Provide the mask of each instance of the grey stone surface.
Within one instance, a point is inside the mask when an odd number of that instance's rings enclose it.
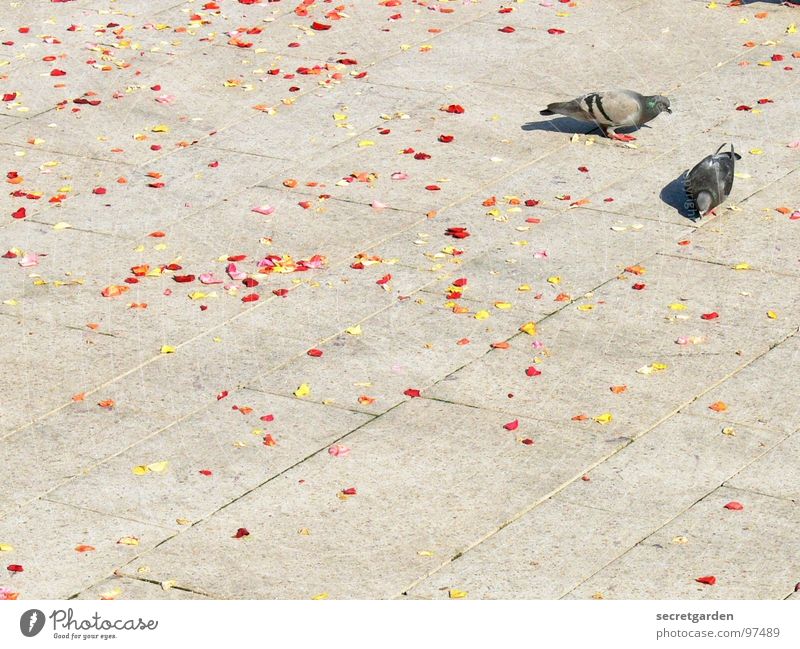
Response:
[[[406,595],[411,598],[435,599],[447,598],[450,589],[466,591],[470,599],[557,599],[594,574],[598,569],[612,561],[647,534],[647,524],[633,516],[584,506],[553,497],[535,509],[410,589]]]
[[[96,467],[50,493],[47,498],[67,504],[79,503],[93,510],[162,526],[180,529],[177,519],[187,519],[194,523],[205,518],[313,454],[325,449],[337,439],[369,421],[370,416],[246,390],[234,393],[195,415],[130,447]],[[170,466],[163,471],[137,475],[132,472],[134,467],[167,461]],[[271,447],[264,444],[265,435],[270,435],[275,442]],[[260,417],[273,415],[274,421],[262,422]]]
[[[763,455],[727,481],[727,485],[735,488],[749,490],[777,497],[786,498],[796,501],[800,498],[800,486],[798,479],[797,463],[800,437],[795,433]]]
[[[516,432],[504,431],[504,416],[476,409],[413,399],[341,440],[350,450],[348,457],[334,457],[322,452],[182,534],[126,569],[128,575],[146,565],[155,580],[173,579],[181,586],[226,597],[309,598],[325,591],[333,598],[393,597],[400,594],[415,578],[468,546],[544,496],[565,479],[573,478],[591,457],[614,450],[618,444],[572,436],[569,431],[524,420]],[[270,570],[249,571],[246,583],[234,575],[253,561],[266,562]],[[336,494],[353,486],[358,493],[343,502]],[[469,449],[456,459],[446,450],[454,445]],[[517,440],[522,434],[537,438],[534,446],[526,446]],[[243,526],[251,533],[243,539],[230,538]],[[207,553],[209,544],[222,545],[220,553]],[[430,511],[442,512],[436,516],[427,516]]]
[[[725,416],[731,420],[750,425],[767,427],[788,433],[797,430],[800,405],[793,396],[795,381],[794,377],[800,357],[800,338],[795,335],[778,344],[711,391],[705,394],[683,411],[689,413],[700,414],[712,413],[707,409],[709,405],[721,401],[727,405]]]
[[[112,574],[117,567],[130,561],[145,550],[150,549],[171,535],[170,531],[162,528],[49,501],[42,499],[26,508],[15,511],[0,520],[0,537],[14,550],[3,553],[3,559],[23,568],[22,572],[14,573],[13,579],[4,574],[3,585],[19,593],[24,599],[65,599]],[[79,551],[75,549],[81,546],[89,546]],[[123,540],[136,543],[132,546]]]
[[[791,593],[797,580],[796,566],[788,558],[797,552],[796,528],[798,512],[794,503],[754,493],[727,488],[721,488],[711,493],[669,524],[634,547],[621,558],[598,573],[570,593],[569,598],[588,599],[598,594],[611,599],[633,599],[653,597],[655,588],[662,599],[783,599]],[[699,583],[695,579],[713,575],[717,581],[713,586]],[[740,502],[745,509],[738,511],[727,509],[723,506],[732,501]]]
[[[582,414],[588,419],[580,424],[591,430],[634,437],[707,390],[787,336],[795,329],[796,312],[784,322],[768,318],[764,292],[757,288],[766,278],[715,265],[701,265],[665,255],[642,261],[643,275],[624,273],[586,297],[539,323],[536,336],[518,335],[507,349],[494,350],[433,386],[425,395],[541,419],[563,422]],[[698,272],[705,276],[724,275],[726,290],[717,292],[693,280]],[[606,426],[592,424],[591,419],[609,412],[613,418]],[[529,378],[526,369],[535,363],[542,375]],[[793,279],[783,278],[785,291],[793,292]],[[788,296],[783,308],[791,310],[795,300]],[[717,312],[718,319],[702,320],[702,315]],[[626,392],[612,393],[612,386],[626,386]],[[631,290],[634,283],[646,283],[644,290]],[[704,409],[717,400],[706,395]],[[681,305],[686,310],[673,310],[670,305]],[[664,365],[664,369],[652,369],[652,363]],[[565,384],[563,376],[574,377]]]
[[[143,578],[112,577],[92,586],[79,594],[76,599],[83,600],[198,600],[209,599],[206,595],[172,587],[167,581],[164,585],[146,580],[147,575],[143,575]]]
[[[0,1],[0,354],[0,539],[26,571],[0,575],[0,585],[31,597],[132,598],[436,598],[455,588],[474,598],[673,597],[789,598],[793,582],[798,410],[795,392],[800,301],[796,228],[800,226],[798,113],[800,14],[779,2],[600,0],[496,3],[490,0],[271,2],[149,0]],[[548,103],[615,87],[669,95],[673,110],[636,131],[634,143],[610,142],[591,124],[538,114]],[[680,174],[727,141],[741,154],[731,198],[712,216],[688,219]],[[716,587],[692,581],[710,570],[720,577]],[[722,497],[743,501],[743,511],[722,510]],[[139,545],[116,545],[126,535],[142,537]]]
[[[455,313],[425,297],[394,304],[360,322],[358,331],[348,330],[318,345],[325,355],[320,358],[303,355],[284,366],[260,377],[250,385],[269,392],[290,395],[301,385],[307,384],[312,392],[305,398],[316,401],[332,402],[342,407],[382,414],[407,398],[403,393],[409,389],[423,390],[455,370],[484,355],[492,344],[510,337],[517,330],[516,315],[511,311],[468,305],[465,313]]]

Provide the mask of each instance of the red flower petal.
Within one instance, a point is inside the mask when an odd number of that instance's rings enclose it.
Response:
[[[312,357],[320,357],[323,355],[323,351],[315,348],[314,348],[307,350],[307,355],[311,356]]]
[[[566,31],[559,29],[555,28],[551,28],[547,30],[548,34],[554,35],[558,35],[566,33],[564,32]]]
[[[694,580],[700,583],[710,585],[714,585],[716,582],[716,577],[714,576],[704,576],[697,578]]]
[[[499,29],[498,31],[505,33],[511,33],[515,32],[515,28],[511,26],[506,26],[504,27]]]
[[[356,495],[357,491],[355,487],[351,487],[349,488],[344,489],[340,492],[344,495]]]
[[[253,302],[259,300],[259,295],[254,293],[246,295],[241,299],[241,301],[246,303]]]
[[[717,319],[720,315],[716,312],[712,312],[704,314],[703,313],[700,317],[704,320],[710,320]]]
[[[744,507],[740,502],[736,501],[732,501],[728,503],[723,507],[729,510],[739,511],[744,509]]]
[[[466,110],[460,105],[456,104],[452,104],[442,109],[446,112],[454,114],[463,114]]]
[[[526,369],[526,375],[529,377],[533,377],[538,376],[542,374],[543,373],[534,366],[531,366]]]
[[[191,274],[185,275],[177,275],[173,276],[173,281],[180,283],[187,283],[195,281],[195,275]]]
[[[27,215],[25,207],[21,207],[15,211],[11,214],[12,218],[17,219],[22,219],[26,217]]]
[[[250,532],[245,528],[238,528],[236,532],[233,536],[233,538],[238,539],[245,537],[250,535]]]
[[[507,430],[512,431],[517,429],[519,425],[519,421],[516,419],[503,425],[503,427]]]
[[[331,29],[331,25],[320,23],[316,21],[312,23],[311,28],[317,31],[323,31]]]
[[[23,572],[24,570],[23,566],[18,564],[11,564],[7,566],[7,570],[10,572]]]
[[[453,141],[455,136],[442,134],[438,137],[438,141],[444,143],[449,143]]]
[[[213,476],[212,471],[206,469],[200,470],[199,471],[200,475],[209,476]]]
[[[405,390],[403,394],[407,396],[412,398],[416,398],[421,397],[421,395],[420,390],[411,388]]]

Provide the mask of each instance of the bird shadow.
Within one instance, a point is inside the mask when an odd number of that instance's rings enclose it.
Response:
[[[605,138],[605,132],[599,125],[594,125],[567,117],[558,117],[553,119],[536,122],[529,122],[522,124],[521,129],[525,131],[538,131],[555,132],[573,135],[575,134],[586,135],[593,133],[598,133]],[[617,129],[617,132],[623,134],[632,133],[642,128],[650,128],[647,124],[640,127],[622,127]]]
[[[663,187],[660,193],[660,197],[663,202],[676,210],[682,216],[692,221],[696,221],[699,216],[696,211],[694,204],[686,192],[685,186],[688,170],[684,170],[679,176]]]
[[[535,122],[528,122],[522,125],[521,129],[525,131],[538,131],[555,132],[569,134],[588,134],[599,130],[598,126],[593,126],[584,122],[567,117],[557,117],[559,118]]]

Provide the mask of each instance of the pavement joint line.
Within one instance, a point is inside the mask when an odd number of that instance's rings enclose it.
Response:
[[[688,255],[684,255],[674,252],[659,252],[658,255],[678,259],[696,261],[726,268],[733,270],[731,264],[710,259],[705,259]],[[780,277],[793,278],[797,277],[800,271],[790,272],[771,269],[756,266],[752,266],[745,271],[736,271],[739,272],[751,272]]]
[[[139,575],[127,574],[117,574],[117,569],[111,573],[106,575],[98,581],[87,586],[65,598],[67,600],[75,600],[83,593],[103,583],[107,580],[113,577],[117,577],[121,579],[128,579],[159,587],[163,589],[162,582],[145,578]],[[175,590],[213,598],[214,596],[201,591],[178,585],[171,585],[169,590]]]
[[[424,581],[496,534],[501,530],[532,511],[541,504],[566,488],[587,473],[616,455],[629,445],[640,439],[657,427],[673,417],[707,393],[717,387],[766,354],[769,350],[760,354],[702,390],[687,402],[677,407],[641,432],[628,438],[629,442],[598,460],[592,463],[570,480],[563,483],[552,491],[521,510],[500,526],[488,532],[470,544],[466,548],[416,580],[395,597],[399,597],[408,592]],[[580,583],[583,583],[599,572],[598,570]],[[792,336],[794,332],[783,337],[781,342]],[[633,548],[629,548],[626,552],[611,561],[615,561]],[[561,596],[562,598],[581,584]],[[645,538],[649,537],[659,530],[655,530]],[[690,507],[699,502],[701,498],[696,501]],[[600,570],[604,568],[609,564],[605,564]],[[640,542],[631,547],[636,547]]]
[[[192,523],[186,530],[177,530],[175,534],[164,539],[125,563],[117,570],[122,571],[124,567],[153,552],[158,548],[183,534],[188,530],[201,525],[223,510],[297,467],[301,464],[320,454],[332,445],[337,444],[362,428],[372,423],[384,415],[401,406],[405,400],[390,408],[385,412],[373,417],[328,443],[288,466],[257,485],[243,492],[237,497],[222,505],[212,512]],[[183,589],[190,590],[189,586]]]
[[[105,517],[143,524],[166,531],[173,532],[173,528],[155,523],[143,521],[132,517],[113,514],[92,508],[85,507],[80,505],[51,498],[44,495],[30,500],[19,506],[24,506],[35,500],[40,500],[51,503],[68,507],[76,510],[98,514]]]
[[[176,419],[159,429],[152,432],[117,452],[92,464],[88,470],[93,470],[110,460],[126,452],[132,448],[156,436],[175,425],[212,407],[216,402],[210,402],[199,407],[183,416]],[[150,359],[90,390],[85,392],[86,396],[94,394],[111,384],[156,361],[166,355],[158,354]],[[240,312],[229,319],[176,345],[177,349],[198,339],[259,308],[260,304]],[[0,441],[22,432],[44,419],[69,406],[73,402],[68,402],[47,412],[20,427],[0,436]],[[306,352],[301,352],[278,364],[261,376],[267,376],[287,366],[303,356]],[[71,477],[56,485],[26,502],[32,502],[65,485],[81,476],[77,475]],[[238,385],[228,392],[232,394],[247,390],[275,394],[271,392],[260,390],[250,385]],[[394,307],[396,303],[392,303],[354,323],[360,324],[385,311]],[[316,343],[322,344],[343,334],[343,329]],[[303,286],[305,290],[312,290],[303,283],[299,283],[289,290],[295,290]],[[375,414],[362,411],[350,410],[350,411],[375,417]],[[270,302],[278,296],[274,296],[267,299],[264,304]],[[417,293],[421,289],[416,289],[412,294]],[[384,412],[390,412],[391,408]]]
[[[263,307],[279,297],[273,295],[253,306],[243,310],[224,321],[206,330],[202,331],[175,345],[176,350],[222,328],[241,317]],[[166,355],[160,353],[109,379],[98,386],[84,392],[87,397],[94,394],[111,384],[160,359]],[[57,406],[26,423],[0,436],[0,440],[22,431],[32,426],[36,423],[68,407],[73,402],[69,401]],[[348,262],[348,258],[326,269],[324,275],[328,275]],[[392,303],[355,323],[358,324],[383,311],[395,305]],[[303,287],[307,290],[311,290],[305,282],[301,282],[287,289],[293,291]],[[334,338],[344,332],[344,329],[323,339],[319,343],[325,342]],[[284,367],[285,362],[269,371],[271,372]],[[303,355],[298,354],[289,359],[288,363]],[[418,292],[420,288],[416,288],[411,294]],[[436,280],[432,280],[423,286],[429,285]],[[3,314],[13,318],[13,314]],[[314,281],[322,281],[318,279]]]
[[[656,527],[638,541],[629,547],[571,588],[563,593],[558,599],[562,599],[611,565],[637,548],[644,545],[647,540],[659,532],[692,508],[722,487],[734,491],[745,493],[749,491],[725,485],[725,482],[731,478],[729,477],[718,485],[712,488],[662,524]],[[783,500],[783,499],[767,494],[759,494],[777,500]],[[764,451],[762,455],[769,451]]]

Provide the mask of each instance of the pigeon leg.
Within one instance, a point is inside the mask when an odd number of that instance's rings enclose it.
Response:
[[[606,132],[607,136],[611,139],[624,142],[629,142],[637,140],[634,136],[625,134],[618,134],[614,129],[618,127],[607,127]]]

